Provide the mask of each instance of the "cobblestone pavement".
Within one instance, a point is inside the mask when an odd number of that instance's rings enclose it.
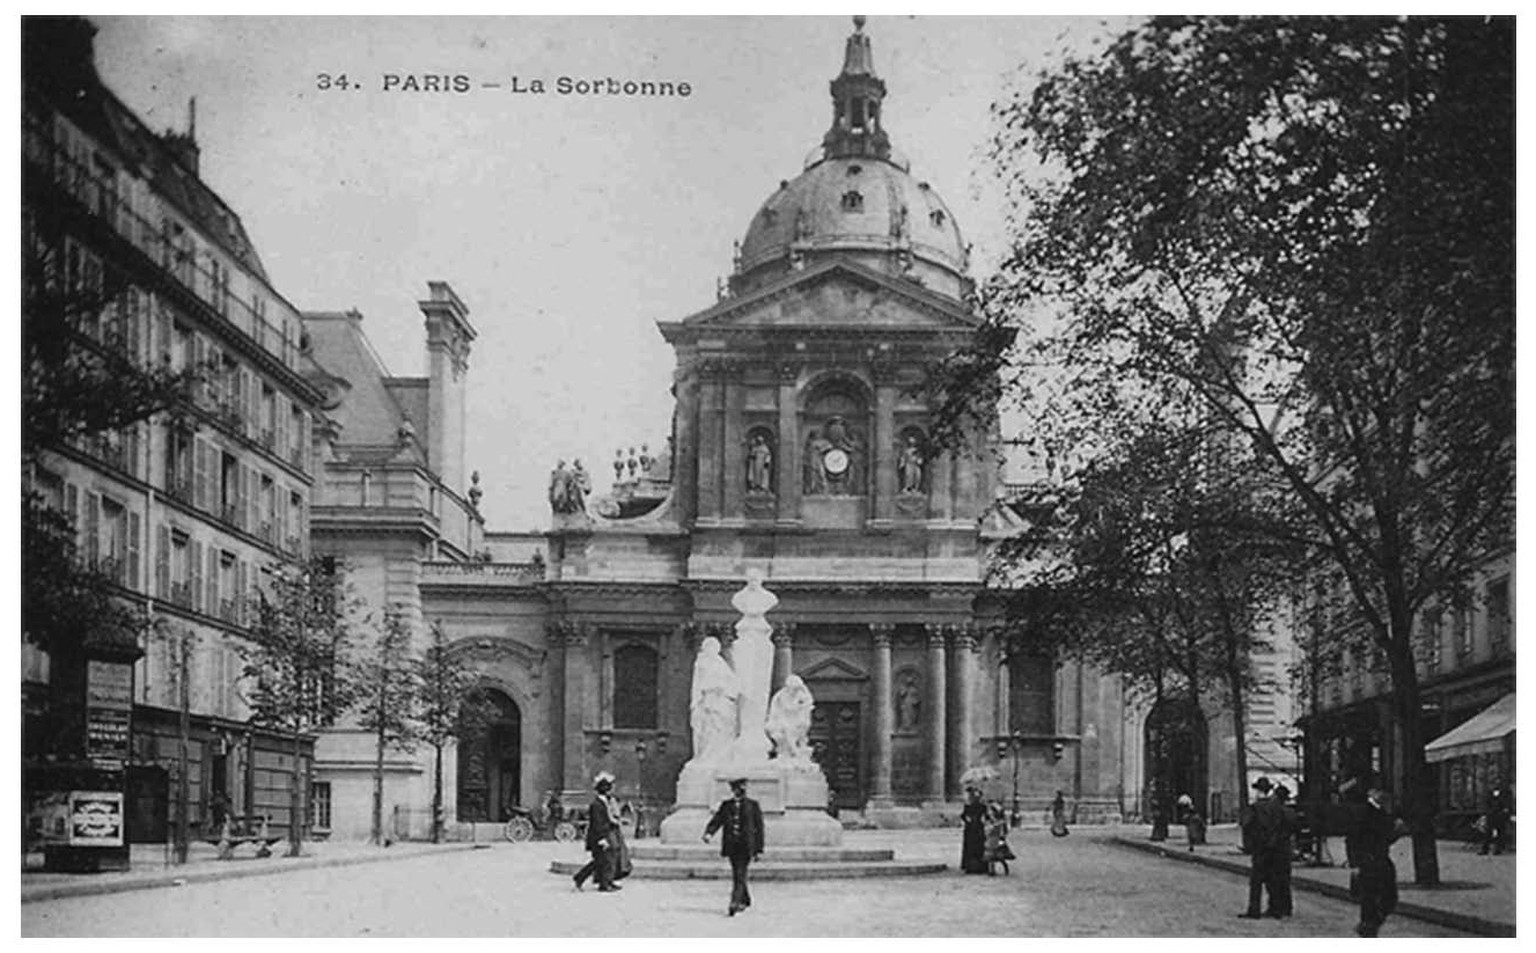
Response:
[[[753,885],[755,907],[740,916],[726,918],[729,881],[628,881],[620,894],[576,893],[568,879],[547,872],[551,858],[580,856],[577,847],[544,842],[421,856],[346,868],[300,870],[248,879],[22,904],[22,936],[89,935],[144,936],[570,936],[574,937],[827,936],[1214,936],[1296,938],[1350,935],[1356,911],[1346,902],[1301,893],[1296,898],[1296,916],[1286,921],[1236,919],[1246,903],[1246,884],[1236,875],[1141,854],[1106,842],[1101,834],[1080,828],[1060,840],[1038,830],[1015,831],[1011,842],[1020,856],[1008,877],[958,874],[959,831],[849,832],[847,846],[895,848],[900,859],[945,861],[951,869],[931,877],[846,881],[771,882]],[[1452,937],[1464,934],[1407,919],[1392,918],[1382,936]]]

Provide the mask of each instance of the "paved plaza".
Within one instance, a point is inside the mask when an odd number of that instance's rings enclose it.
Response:
[[[629,880],[619,894],[576,893],[567,878],[547,872],[551,859],[579,857],[579,847],[545,842],[421,853],[371,864],[303,869],[245,878],[21,904],[23,936],[448,936],[691,937],[714,936],[1212,936],[1297,938],[1350,936],[1356,909],[1345,901],[1298,892],[1295,917],[1285,921],[1237,919],[1246,900],[1246,883],[1233,873],[1162,858],[1114,844],[1115,829],[1079,828],[1063,840],[1037,829],[1017,830],[1011,839],[1020,857],[1006,878],[958,874],[959,830],[847,833],[847,846],[895,848],[898,858],[948,862],[948,871],[931,877],[762,883],[754,886],[755,907],[736,918],[725,917],[728,882]],[[1383,931],[1385,937],[1456,937],[1459,931],[1403,917],[1392,917]],[[1122,837],[1146,831],[1121,827]]]

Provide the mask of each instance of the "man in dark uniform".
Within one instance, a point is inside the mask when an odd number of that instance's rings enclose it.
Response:
[[[707,825],[702,838],[706,843],[716,830],[722,830],[721,854],[730,860],[733,877],[733,887],[727,915],[732,916],[751,905],[747,876],[750,862],[760,856],[764,848],[764,827],[760,805],[756,801],[746,797],[747,779],[739,777],[729,782],[733,797],[722,802]]]
[[[1265,916],[1280,918],[1290,917],[1293,912],[1292,879],[1292,865],[1295,847],[1295,833],[1299,825],[1297,814],[1290,802],[1290,791],[1283,783],[1274,787],[1273,800],[1277,808],[1279,825],[1274,834],[1274,853],[1270,870],[1269,905]]]
[[[1492,854],[1498,855],[1504,852],[1507,839],[1507,830],[1513,811],[1507,788],[1502,784],[1496,784],[1489,795],[1483,841],[1479,853],[1486,856],[1492,848]]]
[[[587,878],[594,875],[599,885],[599,892],[611,892],[623,889],[614,882],[617,839],[610,809],[613,775],[601,771],[594,780],[595,795],[588,810],[588,823],[585,840],[585,847],[593,857],[573,878],[576,889],[580,890]]]

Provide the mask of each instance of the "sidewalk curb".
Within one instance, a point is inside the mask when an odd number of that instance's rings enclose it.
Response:
[[[22,904],[66,898],[103,895],[133,891],[163,888],[309,870],[352,866],[437,855],[457,850],[469,850],[471,845],[455,843],[451,845],[434,845],[429,848],[391,854],[386,853],[330,858],[313,858],[311,862],[305,863],[306,858],[298,858],[299,863],[287,864],[280,863],[251,867],[236,864],[228,869],[212,869],[183,873],[171,873],[138,879],[107,881],[90,881],[40,886],[30,890],[23,884],[20,898]]]
[[[1464,914],[1460,914],[1400,900],[1394,914],[1489,937],[1515,937],[1516,933],[1515,924]],[[1108,839],[1110,843],[1126,848],[1247,876],[1249,872],[1249,864],[1190,853],[1156,843],[1132,840],[1117,835]],[[1347,888],[1302,877],[1293,877],[1292,890],[1301,889],[1349,902],[1355,902],[1350,896]]]

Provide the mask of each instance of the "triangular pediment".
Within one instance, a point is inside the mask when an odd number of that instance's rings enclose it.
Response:
[[[818,264],[742,296],[725,299],[714,306],[684,319],[680,326],[689,330],[787,328],[822,329],[850,328],[924,332],[969,332],[981,322],[961,303],[900,278],[892,277],[854,261],[834,260]]]
[[[868,678],[868,674],[841,659],[833,657],[821,661],[796,673],[805,681],[819,680],[864,680]]]

